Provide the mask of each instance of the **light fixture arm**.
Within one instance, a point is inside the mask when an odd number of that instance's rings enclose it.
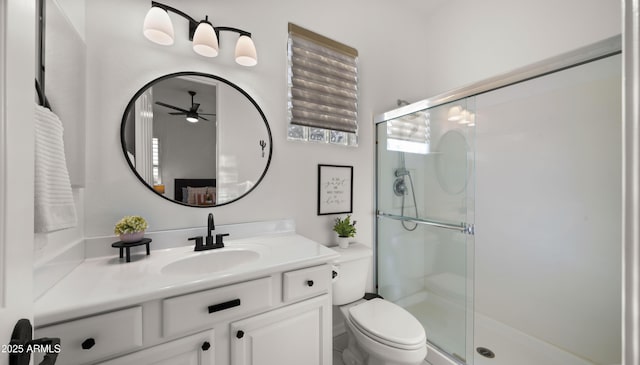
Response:
[[[221,26],[222,27],[214,27],[216,34],[219,38],[219,33],[222,31],[228,31],[237,33],[241,35],[245,35],[246,36],[251,37],[251,33],[237,28]]]
[[[195,30],[200,23],[185,13],[171,6],[154,1],[151,2],[152,7],[157,7],[162,9],[168,12],[172,12],[188,20],[189,24],[189,40],[192,41],[194,36]],[[251,37],[251,33],[237,28],[221,26],[222,27],[213,27],[217,37],[219,38],[219,33],[222,31],[229,31],[233,32],[250,37]],[[208,15],[204,21],[208,22]]]
[[[193,40],[193,35],[198,24],[196,20],[185,13],[171,6],[154,1],[151,2],[152,7],[157,7],[162,9],[168,12],[172,12],[181,16],[189,21],[189,41]]]

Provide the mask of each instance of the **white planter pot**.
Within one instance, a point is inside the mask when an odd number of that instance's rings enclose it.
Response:
[[[349,242],[350,238],[348,237],[344,237],[338,236],[338,243],[339,247],[344,249],[349,247]]]

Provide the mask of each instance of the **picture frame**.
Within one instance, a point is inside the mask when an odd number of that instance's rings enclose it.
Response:
[[[318,164],[318,196],[317,215],[323,215],[352,213],[353,207],[353,166]]]

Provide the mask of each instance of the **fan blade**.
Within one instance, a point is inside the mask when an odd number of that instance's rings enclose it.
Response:
[[[197,113],[200,115],[210,115],[214,116],[217,114],[213,113]]]
[[[198,117],[198,118],[202,120],[208,121],[210,120],[201,116],[203,114],[199,114]]]
[[[199,103],[193,103],[191,107],[190,112],[195,112],[193,113],[197,112],[198,109],[200,105]]]
[[[188,113],[182,112],[172,112],[167,114],[174,115],[184,115]]]
[[[162,106],[172,109],[180,111],[184,113],[188,113],[190,111],[177,107],[161,102],[156,102],[156,104]]]

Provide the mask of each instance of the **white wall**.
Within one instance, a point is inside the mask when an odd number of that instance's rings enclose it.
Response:
[[[0,83],[0,182],[0,263],[0,329],[0,343],[9,345],[11,338],[10,334],[19,318],[33,319],[33,306],[30,300],[32,294],[33,278],[31,267],[33,256],[33,231],[34,207],[33,203],[34,163],[34,90],[35,48],[30,44],[35,38],[35,10],[34,3],[17,0],[10,0],[0,3]],[[9,365],[8,356],[3,354],[0,358],[0,365]]]
[[[84,42],[85,36],[85,16],[86,8],[85,4],[86,0],[52,0],[57,3],[61,9],[63,9],[65,14],[68,19],[73,25],[75,29]]]
[[[320,242],[332,242],[331,217],[316,216],[317,163],[354,165],[354,217],[358,222],[358,239],[366,244],[372,244],[373,131],[372,116],[393,106],[398,97],[414,100],[423,95],[423,86],[413,81],[426,71],[423,67],[426,49],[414,49],[415,58],[398,58],[405,50],[405,44],[397,40],[423,42],[420,17],[411,12],[400,13],[392,2],[372,4],[364,0],[345,2],[334,0],[319,2],[297,0],[236,2],[181,1],[177,6],[188,14],[199,17],[209,14],[216,25],[233,26],[251,31],[258,50],[259,64],[253,68],[243,68],[233,62],[234,35],[221,33],[221,54],[215,59],[205,59],[193,53],[186,35],[186,22],[174,17],[176,44],[170,48],[149,43],[141,34],[142,22],[149,7],[147,0],[87,1],[86,36],[88,57],[87,144],[86,236],[111,235],[114,223],[123,215],[140,214],[148,219],[151,231],[204,225],[207,212],[213,211],[219,224],[294,217],[300,233]],[[120,148],[119,131],[122,114],[129,99],[143,84],[161,75],[178,71],[199,71],[215,74],[232,81],[252,95],[265,112],[273,133],[274,151],[270,168],[262,183],[249,195],[230,205],[211,209],[198,209],[180,206],[160,199],[141,185],[129,170]],[[350,148],[286,141],[286,40],[289,21],[359,49],[359,103],[360,147]],[[388,29],[403,29],[401,39],[398,32]]]
[[[423,65],[428,72],[425,81],[425,98],[521,67],[621,33],[621,3],[615,0],[570,0],[556,1],[552,0],[530,1],[493,0],[477,1],[451,0],[439,7],[435,13],[424,18],[425,47],[428,53]]]
[[[268,150],[271,148],[266,127],[259,112],[249,101],[246,97],[235,89],[222,84],[218,89],[219,105],[217,118],[220,137],[219,140],[218,159],[217,202],[224,203],[237,198],[253,187],[264,171],[269,157]],[[264,140],[268,145],[263,156],[259,141]]]
[[[84,236],[83,210],[84,206],[83,189],[85,182],[85,158],[86,142],[85,135],[86,115],[85,111],[86,79],[86,51],[83,36],[79,31],[84,21],[84,3],[76,0],[55,1],[55,0],[46,1],[45,82],[45,93],[53,110],[63,123],[64,131],[65,156],[71,182],[78,221],[78,225],[70,229],[49,233],[35,233],[35,267],[40,268],[50,259],[65,250],[71,245],[82,241]],[[47,285],[36,285],[35,296],[39,295],[53,283],[48,281]],[[65,270],[70,271],[74,265],[67,265]]]
[[[346,3],[335,0],[327,2],[295,1],[280,2],[254,1],[252,13],[243,11],[247,4],[211,3],[196,0],[181,2],[180,9],[194,16],[211,14],[217,24],[235,26],[252,32],[259,51],[259,65],[252,69],[240,68],[231,61],[235,35],[222,33],[221,55],[212,61],[194,55],[186,38],[186,22],[175,17],[176,44],[168,48],[149,43],[141,34],[141,24],[149,5],[146,0],[101,2],[90,0],[86,3],[87,18],[86,31],[88,59],[88,114],[92,116],[87,127],[87,207],[86,236],[109,235],[113,224],[124,214],[143,214],[149,219],[152,229],[166,229],[203,224],[205,214],[202,210],[178,206],[159,199],[140,185],[128,168],[120,151],[118,135],[119,121],[130,96],[149,80],[165,73],[188,70],[213,73],[233,81],[250,93],[265,111],[274,135],[274,155],[271,167],[262,184],[248,196],[229,206],[213,209],[221,223],[295,217],[300,232],[322,242],[331,241],[330,218],[315,216],[316,164],[321,163],[354,164],[356,192],[354,199],[354,216],[359,222],[359,240],[371,244],[372,186],[372,116],[394,107],[397,98],[416,100],[537,61],[618,33],[620,21],[619,3],[611,1],[579,1],[516,3],[505,0],[472,3],[456,0],[440,4],[433,16],[426,16],[410,6],[399,7],[391,2],[372,4],[363,0]],[[353,149],[286,141],[286,26],[290,21],[357,48],[360,53],[360,147]],[[414,57],[398,57],[409,52]]]

